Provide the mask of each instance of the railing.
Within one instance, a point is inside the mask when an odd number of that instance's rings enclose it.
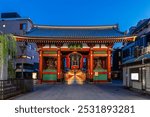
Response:
[[[32,79],[10,79],[8,80],[0,80],[0,99],[6,99],[17,95],[23,93],[30,91],[34,90],[33,89],[33,83]]]

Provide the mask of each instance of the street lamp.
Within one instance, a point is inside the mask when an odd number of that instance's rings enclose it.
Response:
[[[23,66],[24,68],[23,61],[24,63],[23,58],[24,52],[26,49],[26,42],[24,45],[23,43],[19,46],[21,51],[22,56],[21,54],[22,62],[21,72],[22,74],[22,80],[24,78],[23,71]]]
[[[3,32],[5,35],[5,30],[6,26],[4,23],[2,27],[3,27]]]

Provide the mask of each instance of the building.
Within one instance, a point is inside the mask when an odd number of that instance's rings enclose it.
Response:
[[[16,35],[16,38],[18,42],[28,42],[36,43],[38,47],[39,55],[39,74],[40,82],[54,82],[61,81],[65,80],[66,82],[70,82],[70,78],[74,77],[79,79],[91,81],[96,82],[106,82],[111,81],[111,59],[112,47],[115,42],[130,42],[134,40],[135,40],[135,36],[127,36],[123,33],[119,31],[118,26],[118,25],[95,26],[46,26],[34,25],[34,27],[28,32],[24,35]]]
[[[33,26],[33,24],[31,20],[32,19],[26,18],[21,18],[20,16],[18,17],[12,17],[14,13],[5,13],[5,14],[4,16],[0,18],[0,31],[2,31],[4,33],[18,35],[23,35],[28,31],[30,31]]]
[[[16,42],[12,35],[6,35],[0,34],[0,81],[5,80],[7,80],[11,78],[15,78],[15,69],[14,71],[15,66],[14,62],[16,57],[15,54],[16,56]]]
[[[115,79],[122,79],[122,65],[121,67],[122,63],[122,48],[115,48],[117,49],[113,49],[112,56],[112,78]]]
[[[22,52],[20,48],[24,43],[22,42],[18,42],[17,45],[17,53],[16,70],[16,76],[17,78],[21,78],[22,76],[22,66],[24,67],[23,70],[23,77],[26,78],[32,78],[32,73],[34,72],[38,72],[38,68],[39,58],[38,52],[36,51],[37,45],[34,43],[26,43],[26,47],[23,53]],[[27,32],[31,30],[33,26],[33,22],[28,18],[23,18],[18,14],[14,12],[10,13],[9,12],[7,13],[3,13],[1,14],[0,23],[0,31],[4,33],[5,34],[21,35],[25,35]],[[22,63],[23,61],[23,65]]]
[[[26,48],[22,54],[22,52],[20,48],[21,45],[25,43],[22,42],[17,42],[17,57],[18,57],[16,61],[16,78],[21,78],[22,76],[21,69],[22,71],[21,67],[22,69],[22,61],[23,63],[23,70],[24,74],[23,77],[26,78],[32,78],[33,71],[34,72],[38,72],[38,71],[39,55],[37,51],[37,45],[34,43],[27,43]]]
[[[124,86],[130,87],[135,89],[147,91],[150,91],[150,19],[146,19],[144,20],[140,20],[142,21],[138,22],[137,26],[131,28],[129,34],[132,35],[136,35],[137,37],[135,41],[136,42],[127,43],[122,50],[123,52],[123,82]]]

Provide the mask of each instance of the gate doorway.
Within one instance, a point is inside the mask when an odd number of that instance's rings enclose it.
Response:
[[[64,61],[63,68],[65,68],[65,70],[64,77],[67,84],[70,85],[74,83],[81,84],[83,84],[86,79],[87,65],[88,67],[87,57],[84,55],[80,53],[76,52],[71,52],[73,53],[70,53],[63,58],[63,63]]]

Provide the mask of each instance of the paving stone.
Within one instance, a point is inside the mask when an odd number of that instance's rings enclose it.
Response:
[[[35,87],[33,92],[21,95],[14,98],[16,100],[141,100],[150,99],[150,96],[146,95],[143,95],[139,93],[135,92],[129,90],[124,88],[121,81],[114,81],[111,83],[105,83],[93,84],[86,83],[83,85],[74,84],[72,85],[67,85],[63,83],[57,84],[45,84],[39,85]]]

